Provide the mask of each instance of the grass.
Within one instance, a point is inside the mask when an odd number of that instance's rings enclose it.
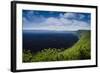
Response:
[[[36,62],[47,61],[45,62],[50,61],[55,61],[70,60],[81,60],[90,59],[91,57],[91,46],[90,41],[91,43],[90,36],[90,31],[78,31],[79,35],[80,33],[80,38],[78,42],[73,45],[72,47],[68,48],[45,48],[45,49],[40,51],[35,54],[34,54],[30,51],[29,50],[25,51],[24,49],[23,53],[23,62]]]

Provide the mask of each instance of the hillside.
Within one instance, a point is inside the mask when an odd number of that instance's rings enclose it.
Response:
[[[90,53],[91,49],[90,50],[91,46],[90,41],[91,43],[90,36],[90,31],[79,31],[80,35],[80,39],[75,45],[68,49],[62,52],[61,54],[63,54],[64,58],[69,60],[73,60],[76,59],[74,60],[80,59],[78,60],[83,59],[90,59],[91,55]]]
[[[82,30],[83,31],[80,30],[76,32],[79,34],[80,38],[77,43],[75,43],[72,47],[68,48],[63,48],[65,49],[61,48],[63,49],[59,48],[61,49],[52,48],[48,48],[47,50],[47,48],[35,54],[31,53],[33,52],[28,51],[24,51],[23,56],[23,62],[33,62],[48,61],[54,61],[69,60],[79,60],[90,59],[91,58],[91,54],[90,53],[91,49],[90,44],[91,46],[90,41],[91,43],[90,36],[90,31],[86,30],[88,31],[84,30],[86,31]]]

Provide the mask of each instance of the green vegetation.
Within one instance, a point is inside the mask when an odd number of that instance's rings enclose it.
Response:
[[[71,47],[66,49],[64,48],[58,48],[60,49],[56,48],[58,49],[54,48],[50,48],[42,50],[39,52],[35,54],[34,54],[30,51],[25,51],[24,49],[23,54],[23,62],[33,62],[48,61],[54,61],[69,60],[81,60],[90,59],[91,57],[91,45],[90,42],[91,42],[90,38],[91,40],[90,35],[90,31],[79,31],[76,33],[79,33],[80,38],[77,43],[76,43]]]

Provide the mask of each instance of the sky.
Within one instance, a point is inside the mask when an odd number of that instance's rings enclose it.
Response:
[[[78,13],[72,12],[65,12],[49,11],[44,11],[28,10],[23,10],[22,13],[22,18],[23,30],[48,30],[63,31],[69,31],[84,30],[90,30],[91,20],[91,14],[89,13],[82,13],[76,12]]]

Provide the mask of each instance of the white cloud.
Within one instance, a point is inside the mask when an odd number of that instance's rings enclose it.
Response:
[[[76,14],[74,13],[65,13],[64,16],[66,18],[75,18],[76,16]]]
[[[59,21],[62,22],[63,25],[71,25],[72,24],[72,20],[67,19],[63,18],[60,18]]]
[[[35,22],[31,23],[28,23],[28,26],[23,29],[28,30],[52,30],[62,31],[66,31],[70,30],[68,31],[81,30],[88,29],[89,31],[90,27],[89,23],[87,23],[87,22],[74,19],[67,19],[70,18],[75,18],[76,17],[75,13],[66,13],[64,14],[60,14],[59,17],[60,18],[52,17],[47,18],[43,17],[43,21],[39,23],[33,23]],[[79,15],[80,20],[81,19],[84,18],[84,15]],[[26,19],[23,20],[28,21]]]
[[[27,14],[32,15],[34,14],[34,11],[30,10],[27,12]]]
[[[83,19],[85,16],[83,14],[79,14],[79,19]]]
[[[59,16],[62,18],[66,18],[69,19],[67,18],[77,19],[75,18],[80,19],[82,19],[86,16],[82,14],[72,13],[66,13],[62,14],[62,12]]]
[[[62,26],[62,22],[58,20],[60,19],[57,18],[52,17],[48,18],[42,23],[48,26]]]

